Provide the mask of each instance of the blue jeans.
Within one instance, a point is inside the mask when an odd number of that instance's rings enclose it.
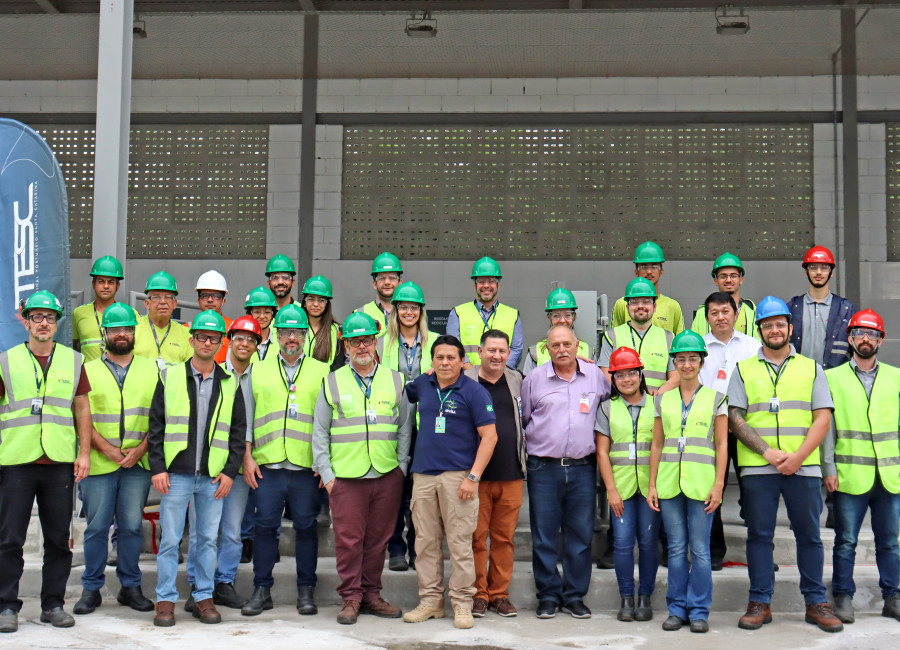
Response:
[[[779,498],[783,498],[796,542],[796,553],[800,575],[800,588],[807,606],[827,602],[827,593],[823,578],[824,550],[820,534],[820,517],[823,506],[821,491],[822,479],[817,477],[785,476],[777,474],[743,476],[743,491],[744,511],[748,528],[746,551],[750,583],[749,600],[769,604],[774,591],[773,542]]]
[[[639,553],[638,557],[639,567],[639,595],[650,596],[654,591],[659,559],[658,554],[658,542],[660,515],[651,509],[645,498],[637,491],[633,496],[625,500],[622,516],[616,519],[613,528],[613,541],[615,569],[620,595],[624,597],[633,597],[635,591],[634,568],[634,545],[638,543]]]
[[[273,570],[277,552],[278,534],[286,502],[290,507],[295,535],[295,549],[297,580],[297,587],[316,585],[316,575],[318,544],[318,536],[316,528],[316,518],[320,510],[319,479],[309,470],[272,469],[261,467],[262,478],[254,496],[256,503],[256,522],[254,546],[254,587],[270,587],[274,585]]]
[[[668,537],[668,580],[667,603],[669,615],[678,617],[684,620],[708,620],[713,591],[710,555],[710,535],[714,514],[705,512],[705,502],[688,498],[683,493],[673,498],[660,500],[661,513]],[[688,549],[691,556],[691,564],[688,563]]]
[[[195,589],[192,594],[196,602],[212,597],[216,559],[216,544],[224,500],[214,498],[218,487],[209,476],[169,473],[170,484],[168,494],[162,495],[160,507],[160,523],[162,535],[157,557],[158,581],[156,592],[158,601],[176,602],[178,597],[176,582],[178,567],[179,547],[183,534],[188,507],[192,502],[195,511],[197,540],[195,558]]]
[[[879,584],[884,600],[900,594],[900,551],[898,547],[898,535],[900,531],[900,495],[887,492],[878,477],[869,491],[860,495],[852,495],[840,492],[834,492],[835,542],[833,552],[833,573],[832,590],[835,595],[844,594],[852,597],[855,593],[853,574],[858,535],[867,510],[871,508],[871,523],[876,547],[876,562],[879,573]]]
[[[228,495],[223,501],[222,513],[220,522],[217,564],[214,579],[214,583],[234,583],[242,551],[241,525],[250,488],[240,474],[235,479]],[[195,584],[195,562],[197,538],[195,508],[189,508],[189,550],[186,564],[187,574],[190,584]]]
[[[105,585],[105,569],[108,556],[108,546],[109,530],[114,518],[118,522],[117,557],[116,575],[123,587],[140,587],[142,578],[139,562],[142,543],[142,515],[151,483],[151,473],[138,465],[126,469],[118,469],[110,473],[90,476],[80,482],[87,524],[84,537],[85,568],[82,577],[82,587],[87,590],[98,591]]]
[[[596,505],[596,468],[593,464],[562,467],[557,461],[529,456],[526,463],[530,518],[533,544],[533,556],[532,561],[538,601],[550,601],[564,605],[583,598],[589,589],[592,567],[591,551]],[[563,556],[562,561],[563,575],[561,579],[557,566],[560,531],[562,535]]]

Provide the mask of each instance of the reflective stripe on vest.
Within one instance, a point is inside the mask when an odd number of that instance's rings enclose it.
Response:
[[[684,430],[682,432],[682,403],[680,390],[669,391],[660,396],[661,403],[660,410],[664,435],[664,441],[656,484],[659,498],[666,499],[682,494],[691,499],[704,501],[714,485],[716,476],[716,456],[714,432],[715,410],[724,398],[723,394],[701,386],[693,400]],[[683,453],[679,451],[679,439],[682,435],[686,439]]]
[[[43,403],[40,415],[32,415],[32,400],[41,396],[35,377],[35,366],[40,374],[40,366],[33,358],[24,343],[0,354],[0,370],[5,388],[4,394],[0,401],[0,466],[31,463],[45,455],[54,462],[69,463],[75,462],[77,438],[72,407],[80,377],[83,358],[81,354],[61,344],[54,345],[45,381],[41,375],[43,387]]]
[[[368,400],[354,377],[351,366],[345,366],[328,375],[324,385],[326,399],[332,408],[330,451],[331,465],[336,476],[342,478],[361,478],[372,468],[383,475],[398,466],[397,453],[397,434],[399,422],[399,407],[404,385],[403,375],[380,363],[372,379],[370,394]],[[366,413],[369,409],[375,410],[376,421],[373,425],[368,423]]]
[[[616,489],[623,500],[630,498],[639,490],[642,495],[647,495],[649,484],[649,463],[654,421],[654,398],[648,392],[645,396],[645,403],[639,413],[636,432],[627,401],[619,395],[601,404],[601,408],[608,415],[610,432],[610,447],[609,456],[612,467]],[[635,444],[636,457],[632,459],[629,452],[631,444]]]
[[[335,324],[331,324],[331,350],[328,359],[321,362],[331,365],[334,361],[335,357],[338,352],[339,332],[339,327]],[[313,351],[315,347],[316,337],[311,328],[307,330],[307,334],[304,340],[303,352],[304,356],[314,359],[313,355]],[[340,353],[343,354],[343,346],[341,346]]]
[[[188,377],[186,363],[169,366],[159,375],[164,384],[166,421],[164,435],[164,453],[166,466],[169,467],[176,456],[188,448],[188,441],[190,422],[192,415],[187,385],[187,381],[195,381],[193,377]],[[231,419],[237,385],[235,378],[230,374],[220,382],[217,404],[210,404],[209,430],[207,432],[207,442],[209,446],[208,463],[208,472],[211,477],[215,477],[222,472],[226,464],[229,451],[229,436]]]
[[[900,427],[900,369],[879,361],[871,396],[867,396],[863,384],[849,363],[827,370],[826,374],[834,403],[835,435],[835,462],[838,474],[838,491],[854,495],[866,493],[874,486],[876,467],[882,484],[887,491],[894,494],[900,493],[900,437],[897,432]]]
[[[478,353],[481,337],[486,330],[497,329],[506,333],[512,342],[515,325],[518,319],[518,310],[497,302],[494,312],[486,324],[482,318],[480,309],[476,305],[474,300],[460,305],[455,308],[458,317],[460,329],[460,340],[466,353],[468,361],[473,365],[480,365],[481,361]]]
[[[392,370],[399,370],[399,340],[387,337],[378,340],[378,349],[380,362]],[[419,373],[423,374],[432,368],[431,361],[431,348],[439,335],[438,333],[429,331],[425,345],[422,345]]]
[[[551,360],[549,352],[547,348],[547,339],[544,339],[530,348],[529,351],[531,356],[535,361],[535,365],[538,366]],[[577,355],[586,359],[591,359],[590,347],[586,342],[579,340],[578,343]]]
[[[91,385],[89,396],[93,424],[98,433],[110,444],[124,451],[138,446],[148,434],[150,408],[157,383],[158,371],[157,365],[151,360],[134,356],[127,372],[123,387],[120,389],[117,379],[102,358],[85,363],[85,370]],[[109,459],[102,453],[92,448],[91,455],[90,475],[108,474],[119,469],[119,465]],[[146,452],[139,462],[140,466],[149,470]],[[124,420],[124,435],[121,431],[121,424]]]
[[[81,352],[84,357],[84,363],[97,359],[102,355],[104,341],[97,321],[102,319],[101,315],[96,315],[94,301],[73,309],[72,317],[73,338],[79,342]]]
[[[376,336],[378,338],[382,337],[386,332],[387,327],[385,314],[376,301],[372,301],[367,303],[359,310],[373,318],[376,322],[380,324],[380,329]]]
[[[778,413],[770,413],[770,399],[776,395],[773,379],[776,373],[766,361],[761,360],[757,355],[739,362],[737,366],[744,383],[748,401],[746,421],[770,447],[780,449],[789,453],[796,452],[803,443],[812,423],[812,398],[816,369],[816,364],[813,360],[796,353],[783,362],[777,383],[777,395],[780,403]],[[769,465],[765,459],[738,441],[738,463],[741,467]],[[819,465],[819,449],[817,448],[803,461],[803,465]]]
[[[297,406],[298,414],[296,419],[288,417],[290,394],[281,356],[277,354],[273,360],[251,365],[251,383],[255,403],[252,456],[260,466],[288,461],[294,465],[308,468],[312,467],[312,427],[315,404],[323,382],[329,371],[328,366],[309,356],[303,356],[294,379],[296,389],[294,402]]]
[[[663,385],[666,381],[669,361],[669,351],[674,335],[669,331],[654,325],[647,330],[643,338],[627,323],[608,331],[606,335],[612,347],[613,351],[623,346],[633,349],[638,353],[644,367],[643,372],[648,387],[657,388]]]

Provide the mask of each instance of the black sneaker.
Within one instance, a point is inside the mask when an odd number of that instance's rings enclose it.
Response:
[[[546,600],[544,601],[540,601],[537,608],[536,613],[537,618],[542,619],[549,619],[555,617],[558,607],[557,602]]]
[[[592,614],[590,609],[584,604],[582,600],[574,600],[563,605],[561,609],[568,612],[573,618],[580,619],[584,619],[591,618]]]

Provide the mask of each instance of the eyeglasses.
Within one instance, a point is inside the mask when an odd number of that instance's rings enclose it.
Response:
[[[771,322],[763,323],[759,325],[759,329],[763,331],[770,331],[774,329],[778,329],[780,330],[788,328],[788,323],[785,321],[777,321],[775,322]]]
[[[357,348],[361,346],[366,346],[366,347],[374,345],[376,338],[373,336],[368,336],[364,337],[358,337],[347,339],[347,342],[351,348]]]
[[[856,328],[851,329],[850,333],[851,337],[865,339],[867,338],[875,341],[880,340],[883,336],[881,332],[873,329],[856,327]]]
[[[400,280],[400,276],[396,274],[380,274],[375,276],[375,281],[378,282],[389,281],[396,282]]]
[[[117,336],[123,334],[133,334],[135,331],[135,327],[123,326],[121,327],[114,327],[106,328],[106,332],[107,336]]]
[[[421,311],[421,306],[417,304],[413,303],[401,303],[396,306],[398,312],[407,313],[417,313]]]
[[[175,302],[175,296],[170,294],[155,294],[157,295],[148,296],[148,300],[152,303],[158,303],[162,301],[167,302]]]
[[[702,357],[698,355],[692,355],[690,356],[676,356],[674,360],[675,365],[694,365],[699,363]]]
[[[499,279],[492,277],[487,277],[483,278],[477,278],[475,281],[476,286],[494,286],[499,285]]]
[[[807,270],[814,272],[828,272],[832,270],[832,266],[828,264],[816,263],[812,263],[807,265]]]
[[[233,343],[249,343],[251,342],[256,343],[257,339],[255,335],[235,334],[230,338]]]
[[[575,311],[554,311],[556,312],[551,312],[550,317],[551,322],[559,322],[574,319],[575,317]]]
[[[225,294],[220,292],[203,292],[198,295],[199,300],[222,300],[225,298]]]
[[[289,274],[285,273],[274,273],[269,276],[269,281],[279,281],[290,282],[293,280],[293,276]]]
[[[652,306],[656,301],[652,298],[628,298],[627,301],[628,305],[635,306]]]
[[[636,369],[630,369],[628,370],[618,370],[613,373],[614,377],[618,379],[635,379],[640,377],[641,371]]]
[[[216,344],[220,343],[222,339],[222,335],[213,335],[201,333],[198,333],[193,335],[195,339],[201,343],[205,343],[209,342],[215,345]]]
[[[328,299],[324,297],[316,295],[307,295],[304,300],[305,303],[310,304],[327,304]]]
[[[274,310],[270,307],[255,307],[250,309],[250,315],[255,318],[264,317],[272,317]]]
[[[734,280],[736,281],[740,279],[741,275],[735,272],[736,273],[720,273],[716,275],[716,278],[721,281],[730,280]]]
[[[640,271],[659,271],[662,267],[662,265],[658,263],[646,263],[642,264],[638,264],[636,268]]]
[[[306,330],[300,329],[278,329],[278,337],[281,338],[288,339],[292,338],[299,339],[303,339],[306,334]]]
[[[40,323],[45,321],[49,324],[53,324],[57,322],[58,318],[57,314],[30,314],[27,319],[34,323]]]

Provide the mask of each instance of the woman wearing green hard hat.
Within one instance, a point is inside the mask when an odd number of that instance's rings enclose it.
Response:
[[[398,286],[392,297],[393,308],[388,317],[386,335],[379,340],[379,357],[381,362],[403,373],[408,383],[431,368],[431,360],[430,349],[439,334],[429,331],[424,294],[421,288],[411,280]]]
[[[257,347],[256,358],[264,361],[271,349],[277,356],[278,347],[277,336],[272,336],[272,324],[278,308],[275,294],[267,287],[260,286],[251,290],[245,299],[244,305],[246,314],[253,317],[259,324],[261,329],[261,338]]]
[[[304,343],[304,353],[330,366],[331,372],[346,364],[346,357],[343,350],[338,343],[340,336],[339,324],[335,319],[332,312],[333,287],[330,281],[322,275],[317,275],[308,279],[303,287],[302,292],[301,304],[308,317],[309,325],[308,333]]]

